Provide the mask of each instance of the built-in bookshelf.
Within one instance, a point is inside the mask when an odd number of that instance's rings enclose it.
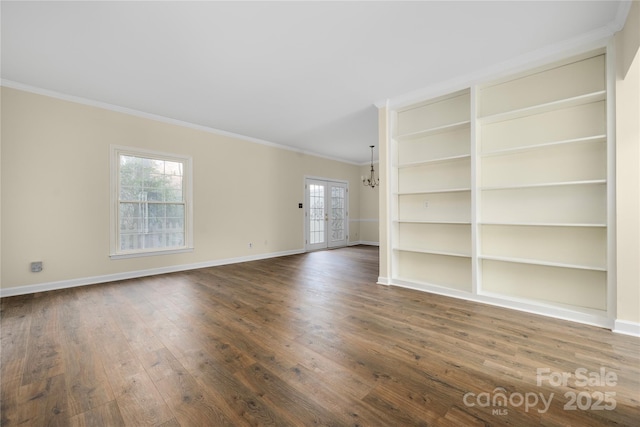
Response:
[[[395,233],[393,251],[399,279],[452,289],[470,292],[472,287],[471,234],[471,161],[470,138],[470,92],[465,91],[398,110],[396,115],[397,133],[395,137],[396,153],[395,175],[397,184],[393,195],[396,202]]]
[[[463,296],[518,307],[540,307],[541,312],[550,309],[564,317],[598,323],[610,316],[610,301],[608,235],[611,163],[608,157],[606,56],[604,52],[593,52],[584,55],[445,96],[396,109],[392,113],[391,161],[392,165],[392,280],[404,285]]]
[[[605,57],[600,54],[481,87],[478,96],[479,137],[478,141],[480,214],[479,219],[479,269],[482,292],[565,307],[572,306],[577,310],[593,310],[607,313],[607,161]]]

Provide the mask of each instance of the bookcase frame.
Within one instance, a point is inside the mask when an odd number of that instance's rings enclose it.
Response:
[[[604,47],[533,69],[474,85],[437,97],[389,109],[390,215],[390,282],[397,285],[529,311],[611,328],[615,317],[615,211],[613,108],[613,65]]]

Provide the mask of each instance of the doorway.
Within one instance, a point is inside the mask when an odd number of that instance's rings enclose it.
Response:
[[[343,246],[347,246],[348,240],[348,182],[305,178],[305,200],[306,204],[305,215],[305,249],[309,251]]]

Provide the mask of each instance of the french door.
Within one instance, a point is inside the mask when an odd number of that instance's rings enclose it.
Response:
[[[305,218],[305,250],[315,250],[341,246],[346,246],[348,242],[348,183],[340,182],[307,178],[305,182],[306,201]]]

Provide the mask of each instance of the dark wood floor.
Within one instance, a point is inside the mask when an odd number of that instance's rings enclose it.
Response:
[[[2,425],[162,426],[321,425],[399,426],[542,425],[556,426],[640,425],[640,340],[596,328],[399,288],[376,285],[378,248],[352,247],[338,250],[318,252],[19,297],[2,298],[1,349]],[[570,374],[566,386],[551,382],[565,372]],[[593,380],[591,385],[580,384],[579,368]],[[550,369],[539,387],[536,382],[538,369]],[[603,370],[606,378],[594,383]]]

